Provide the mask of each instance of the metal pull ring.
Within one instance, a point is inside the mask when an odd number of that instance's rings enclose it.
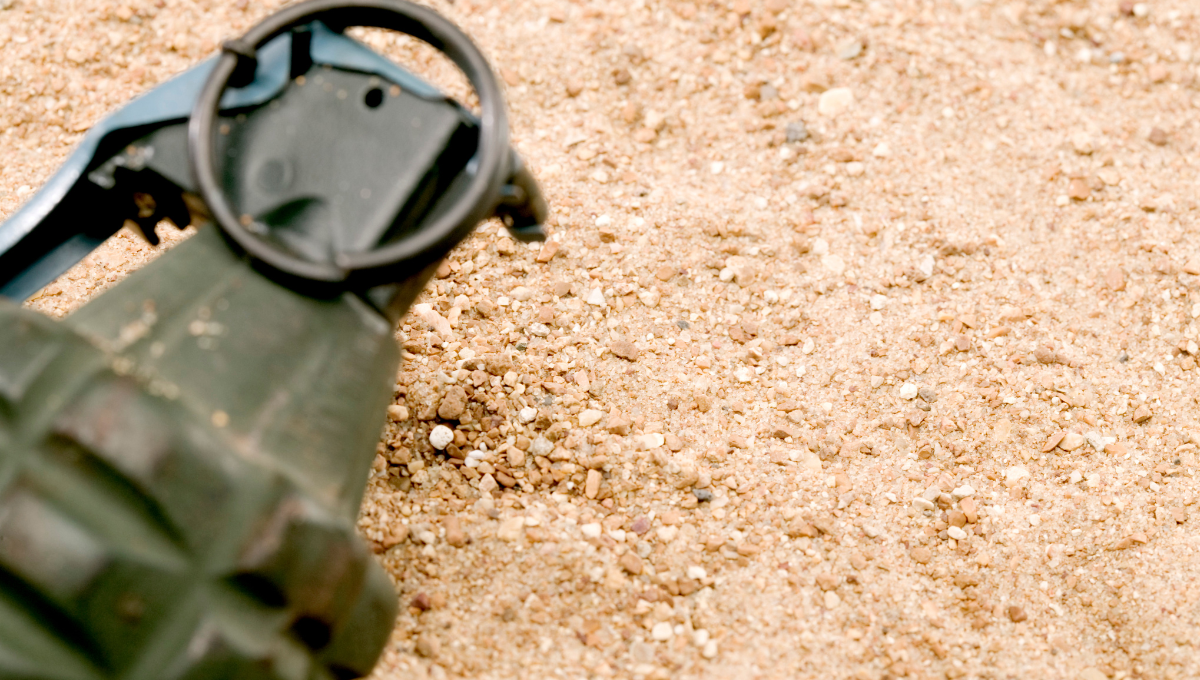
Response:
[[[248,31],[242,38],[226,43],[194,106],[188,125],[188,147],[193,175],[200,194],[219,228],[268,275],[289,286],[333,292],[363,289],[400,280],[442,258],[481,221],[491,216],[503,199],[502,190],[511,173],[506,112],[501,90],[493,71],[474,43],[459,29],[433,10],[402,0],[310,0],[279,11]],[[318,20],[338,32],[352,26],[383,28],[416,37],[441,51],[463,72],[477,94],[480,104],[478,147],[466,172],[472,175],[459,200],[420,229],[373,250],[357,253],[338,253],[330,263],[307,260],[260,238],[243,225],[227,200],[217,176],[215,134],[221,98],[227,87],[245,85],[246,72],[253,73],[254,54],[266,43],[290,29]]]

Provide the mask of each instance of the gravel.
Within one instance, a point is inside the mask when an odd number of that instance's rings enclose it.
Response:
[[[1195,677],[1200,577],[1193,527],[1198,408],[1193,383],[1200,302],[1200,253],[1194,240],[1197,10],[1190,3],[974,3],[604,2],[440,0],[434,4],[479,41],[505,82],[515,145],[543,184],[554,212],[551,243],[526,248],[489,222],[455,252],[397,332],[407,351],[358,527],[379,548],[402,602],[429,602],[403,610],[376,677],[1088,677]],[[0,47],[5,53],[0,211],[11,214],[104,112],[205,57],[277,4],[15,3],[0,11]],[[29,303],[61,317],[156,254],[124,231]],[[405,41],[361,36],[461,95],[461,79]],[[452,433],[444,451],[430,441],[438,427]],[[816,579],[828,573],[840,584],[824,591]],[[167,246],[186,236],[162,230]]]

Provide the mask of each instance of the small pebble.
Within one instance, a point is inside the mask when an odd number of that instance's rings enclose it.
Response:
[[[785,138],[787,143],[795,143],[802,142],[808,139],[810,135],[804,122],[802,121],[794,121],[787,124],[785,130],[786,137]]]
[[[668,622],[663,621],[655,624],[651,631],[652,638],[657,641],[664,642],[671,639],[674,635],[674,630],[672,625]]]
[[[1062,440],[1059,442],[1058,447],[1065,451],[1073,451],[1081,447],[1086,442],[1085,437],[1081,434],[1073,432],[1069,432],[1063,436]]]
[[[432,429],[429,435],[429,442],[434,448],[440,451],[445,450],[454,439],[454,432],[448,427],[444,425],[438,425]]]
[[[589,427],[599,422],[603,416],[603,412],[595,409],[589,409],[580,413],[578,417],[578,422],[581,427]]]
[[[628,361],[636,361],[640,352],[633,343],[627,340],[621,339],[613,342],[608,346],[613,355]]]
[[[822,93],[818,101],[818,110],[820,114],[830,117],[837,117],[849,110],[855,104],[855,98],[853,92],[848,88],[833,88]]]
[[[917,386],[913,383],[905,382],[900,385],[898,392],[901,399],[912,400],[918,396],[919,390]]]

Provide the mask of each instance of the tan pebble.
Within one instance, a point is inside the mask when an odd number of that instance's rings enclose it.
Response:
[[[744,436],[738,435],[730,435],[728,442],[731,447],[742,449],[746,449],[749,445],[747,440]]]
[[[566,92],[568,96],[573,98],[581,94],[585,86],[582,80],[575,78],[568,81],[566,85]]]
[[[624,339],[614,341],[610,344],[609,349],[615,356],[628,361],[636,361],[640,352],[633,343]]]
[[[1113,291],[1123,291],[1126,286],[1126,279],[1125,274],[1121,268],[1117,267],[1112,267],[1105,272],[1104,276],[1104,280],[1109,289]]]
[[[841,602],[840,598],[837,593],[831,590],[825,592],[823,600],[826,609],[835,609]]]
[[[479,491],[484,494],[489,494],[499,488],[499,485],[492,474],[485,473],[479,483]]]
[[[1067,432],[1057,446],[1063,450],[1069,452],[1080,448],[1086,441],[1084,435],[1073,432]]]
[[[548,263],[556,256],[560,249],[560,244],[554,240],[549,240],[545,242],[538,255],[536,261],[543,264]]]
[[[643,562],[641,558],[632,552],[627,552],[618,559],[619,563],[623,570],[632,575],[640,575],[643,571]]]
[[[1150,420],[1153,414],[1147,406],[1144,404],[1137,407],[1134,412],[1132,418],[1134,423],[1142,424]]]
[[[950,525],[961,528],[967,523],[967,518],[964,512],[960,510],[950,510],[947,514],[947,520]]]
[[[815,579],[817,584],[822,590],[829,591],[837,588],[840,583],[840,578],[833,574],[827,572],[819,575]]]
[[[512,446],[507,451],[507,460],[510,468],[519,469],[524,467],[526,460],[526,452],[516,446]]]
[[[428,634],[423,634],[418,637],[415,646],[415,650],[418,655],[427,658],[433,658],[437,656],[440,649],[440,645],[437,639]]]
[[[1192,275],[1200,275],[1200,257],[1195,257],[1186,262],[1182,268],[1185,273]]]
[[[1147,138],[1150,143],[1159,146],[1165,146],[1169,140],[1168,134],[1160,128],[1154,126],[1149,133]]]
[[[602,475],[598,470],[588,470],[585,488],[585,496],[590,499],[595,499],[599,491]]]
[[[1078,676],[1078,680],[1108,680],[1108,676],[1097,668],[1093,667],[1087,667],[1080,672]]]
[[[599,422],[603,416],[603,412],[593,409],[589,409],[580,413],[578,417],[578,422],[581,427],[589,427]]]
[[[397,405],[390,405],[387,410],[388,416],[390,420],[398,422],[403,422],[408,420],[410,415],[408,410],[405,406]]]
[[[1070,180],[1068,190],[1068,197],[1073,200],[1080,201],[1086,200],[1090,195],[1090,188],[1088,184],[1084,179],[1078,178]]]
[[[1109,443],[1104,448],[1104,452],[1109,455],[1116,456],[1121,456],[1128,452],[1126,448],[1122,443]]]
[[[669,281],[676,273],[677,269],[669,265],[664,265],[655,270],[655,277],[661,281]]]
[[[1148,543],[1148,538],[1145,532],[1136,532],[1131,534],[1129,538],[1134,543],[1141,545]]]
[[[797,538],[801,537],[814,538],[818,536],[818,530],[811,524],[796,517],[788,526],[786,530],[787,535],[792,538]]]
[[[467,403],[467,396],[464,389],[458,386],[452,386],[447,391],[438,408],[438,416],[445,420],[457,420],[462,416],[466,409]]]
[[[968,336],[961,334],[955,338],[954,345],[956,350],[962,352],[968,351],[971,347],[971,342]]]
[[[976,502],[973,498],[964,498],[959,501],[959,506],[967,522],[973,524],[978,521],[978,514]]]
[[[920,564],[928,564],[932,558],[932,553],[928,548],[921,546],[912,549],[910,552],[910,557],[916,562]]]
[[[500,524],[497,530],[497,537],[501,540],[510,542],[519,540],[522,534],[525,525],[523,517],[515,516],[504,519]]]
[[[1052,434],[1043,446],[1041,450],[1044,453],[1048,453],[1056,448],[1066,435],[1066,432],[1061,430]]]
[[[445,539],[448,544],[457,548],[463,547],[468,541],[466,534],[461,527],[461,523],[458,518],[450,516],[444,521],[445,533]]]
[[[757,545],[751,544],[748,542],[743,542],[737,546],[736,551],[739,555],[747,557],[755,555],[760,552],[761,548]]]
[[[684,442],[677,436],[668,432],[664,437],[665,446],[672,452],[680,452],[684,447]]]
[[[1017,605],[1012,605],[1007,608],[1007,614],[1010,620],[1015,623],[1019,623],[1025,621],[1028,617],[1024,609]]]

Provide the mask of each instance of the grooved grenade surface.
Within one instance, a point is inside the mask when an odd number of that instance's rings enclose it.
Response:
[[[354,532],[353,522],[380,426],[361,434],[323,426],[318,416],[330,408],[358,415],[352,425],[381,424],[398,360],[390,326],[347,299],[318,301],[298,296],[253,273],[221,243],[211,228],[202,231],[62,323],[0,300],[0,677],[56,680],[102,678],[349,678],[368,674],[392,628],[397,600],[390,581]],[[254,391],[265,373],[293,376],[282,388]],[[259,317],[250,327],[228,322],[221,333],[206,333],[224,323],[222,312]],[[307,419],[301,442],[289,426]],[[197,315],[207,317],[205,333],[195,333]]]

